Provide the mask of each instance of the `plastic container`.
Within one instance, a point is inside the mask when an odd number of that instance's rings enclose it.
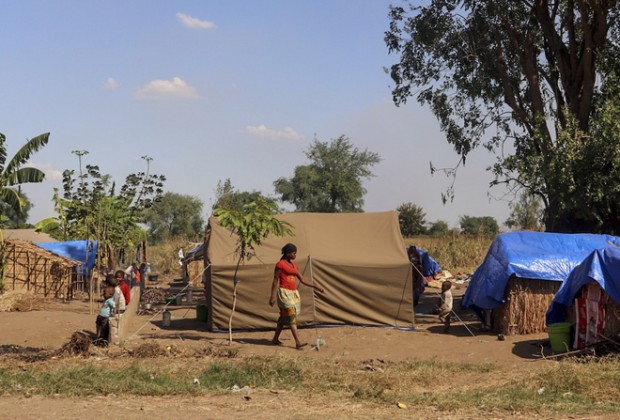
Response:
[[[171,312],[166,309],[165,309],[162,314],[162,326],[165,327],[169,327],[171,323]]]
[[[205,305],[197,305],[196,308],[196,319],[199,321],[206,322],[208,313],[207,310],[207,306]]]
[[[571,323],[565,322],[561,322],[547,325],[551,347],[554,353],[561,353],[566,352],[571,349],[570,339],[571,331]]]

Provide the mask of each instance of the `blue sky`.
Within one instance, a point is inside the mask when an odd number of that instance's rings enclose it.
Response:
[[[82,162],[97,165],[120,185],[128,174],[147,169],[141,156],[151,156],[151,171],[167,176],[165,190],[199,197],[204,203],[204,217],[209,216],[218,181],[229,178],[239,191],[259,191],[273,197],[273,182],[280,177],[291,177],[296,166],[308,163],[304,153],[315,138],[325,142],[345,134],[356,147],[378,153],[383,160],[372,169],[376,176],[366,181],[365,211],[389,211],[408,201],[424,207],[429,222],[443,220],[456,227],[460,216],[494,216],[501,226],[509,214],[508,203],[501,199],[504,190],[487,188],[493,176],[484,170],[495,159],[484,150],[475,151],[457,177],[455,202],[442,205],[440,195],[452,182],[441,174],[430,175],[429,162],[439,167],[453,166],[459,159],[443,137],[432,114],[412,100],[398,109],[391,101],[391,79],[383,70],[398,59],[388,54],[382,36],[388,28],[388,7],[399,0],[308,0],[216,1],[110,0],[103,2],[72,0],[25,0],[4,3],[0,20],[0,80],[0,131],[6,135],[10,157],[26,140],[44,132],[51,132],[49,145],[33,156],[31,164],[44,170],[48,177],[42,184],[23,187],[35,206],[30,212],[32,222],[53,215],[52,188],[61,187],[60,174],[64,169],[78,169],[78,160],[71,150],[87,150]]]

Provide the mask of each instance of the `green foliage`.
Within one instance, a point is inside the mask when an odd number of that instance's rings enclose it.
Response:
[[[169,192],[166,192],[157,203],[144,211],[144,221],[148,227],[149,233],[149,240],[153,243],[159,243],[177,237],[183,237],[190,240],[199,241],[203,235],[204,221],[202,215],[203,202],[196,197]]]
[[[425,223],[426,223],[425,219],[426,215],[422,207],[409,202],[401,204],[396,210],[399,214],[399,221],[401,233],[404,236],[411,236],[425,234],[426,232]]]
[[[63,175],[63,196],[61,197],[58,190],[54,189],[54,200],[57,217],[46,219],[37,223],[36,228],[62,240],[85,239],[98,239],[100,248],[110,251],[110,255],[99,255],[109,260],[105,262],[110,266],[115,266],[113,250],[124,247],[136,248],[137,244],[146,238],[146,232],[138,225],[143,221],[144,211],[160,199],[165,176],[148,174],[150,158],[144,157],[147,162],[147,171],[128,175],[118,194],[110,175],[102,175],[97,165],[86,165],[86,171],[82,172],[81,157],[89,152],[83,151],[73,151],[80,157],[80,174],[76,177],[74,170],[64,170]]]
[[[4,205],[0,207],[0,211],[10,207],[15,215],[23,212],[22,208],[25,203],[25,196],[21,193],[17,187],[21,184],[28,183],[38,183],[44,180],[45,175],[40,169],[29,167],[22,167],[27,164],[31,156],[42,148],[48,143],[49,137],[49,133],[42,134],[27,141],[13,157],[7,163],[7,155],[6,138],[4,134],[0,133],[0,201]]]
[[[466,216],[460,216],[459,221],[461,232],[466,235],[474,235],[495,236],[499,231],[499,227],[496,219],[490,216],[476,217],[464,215]]]
[[[237,208],[238,209],[243,207],[244,205],[261,200],[276,203],[276,201],[270,198],[263,196],[260,192],[256,191],[251,192],[239,191],[232,185],[231,180],[228,178],[223,182],[219,180],[216,189],[216,201],[212,208],[214,209],[219,208],[228,210]]]
[[[381,160],[378,154],[366,150],[361,151],[353,146],[348,138],[343,136],[329,142],[323,142],[316,140],[305,153],[311,164],[296,167],[294,176],[290,179],[280,178],[274,182],[275,192],[280,195],[282,201],[294,204],[297,211],[318,212],[361,212],[364,203],[363,198],[367,190],[362,186],[362,179],[373,177],[370,168]]]
[[[437,220],[436,222],[432,223],[430,227],[429,228],[427,233],[432,236],[439,236],[444,235],[448,233],[450,229],[448,223],[442,220]]]
[[[23,229],[33,227],[27,221],[29,216],[29,212],[32,208],[32,204],[25,193],[19,191],[21,203],[21,208],[16,209],[4,202],[0,202],[0,218],[1,216],[0,224],[3,228],[10,229]]]
[[[509,0],[429,0],[423,5],[410,3],[411,8],[393,7],[390,12],[390,26],[384,37],[389,51],[400,55],[400,60],[389,69],[395,86],[392,91],[394,103],[401,106],[413,95],[420,103],[429,105],[447,139],[460,157],[459,164],[445,172],[453,176],[471,151],[481,145],[496,154],[498,162],[491,168],[496,179],[491,184],[505,183],[512,188],[524,188],[541,198],[545,211],[545,223],[548,231],[582,231],[594,227],[600,230],[618,229],[617,220],[603,223],[595,204],[605,206],[604,214],[614,204],[596,199],[606,192],[597,181],[608,180],[607,189],[620,184],[620,178],[613,178],[608,165],[579,166],[574,164],[587,162],[586,155],[602,155],[620,142],[617,134],[609,130],[604,142],[596,132],[604,126],[612,128],[601,109],[619,85],[615,75],[620,74],[620,10],[614,2],[516,2]],[[583,191],[593,201],[582,206],[574,206],[581,184],[596,188]],[[452,186],[448,189],[447,198],[453,198]],[[571,152],[566,163],[567,140]]]
[[[260,245],[263,239],[271,235],[280,236],[291,233],[290,224],[279,220],[274,216],[280,211],[274,202],[260,199],[256,202],[252,202],[244,205],[240,208],[226,209],[218,208],[214,210],[213,214],[217,217],[219,223],[222,227],[232,230],[238,237],[238,246],[237,250],[240,261],[251,256],[254,245]]]
[[[533,195],[527,191],[523,191],[519,196],[518,201],[510,204],[511,212],[509,217],[504,224],[511,229],[520,230],[540,231],[543,230],[542,220],[543,214],[543,210],[539,198]]]

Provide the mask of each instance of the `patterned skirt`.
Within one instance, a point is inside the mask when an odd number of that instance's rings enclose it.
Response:
[[[301,312],[301,302],[299,292],[296,290],[284,289],[286,288],[278,288],[277,299],[278,307],[280,310],[280,316],[278,322],[283,325],[291,325],[296,324],[297,321],[296,317]]]

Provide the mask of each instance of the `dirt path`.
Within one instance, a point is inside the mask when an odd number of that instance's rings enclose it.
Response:
[[[478,331],[479,323],[468,313],[459,313],[475,336],[471,335],[461,323],[456,322],[448,334],[444,334],[436,316],[418,313],[430,313],[435,301],[432,288],[417,309],[416,329],[412,330],[401,330],[389,328],[358,327],[307,328],[301,330],[302,339],[313,345],[319,336],[326,342],[318,351],[310,346],[301,351],[295,350],[290,332],[285,331],[282,337],[284,345],[279,348],[270,344],[273,331],[234,332],[234,347],[241,356],[262,355],[301,355],[305,357],[358,362],[372,359],[395,362],[414,359],[477,363],[489,362],[516,369],[534,369],[549,362],[537,361],[547,335],[513,336],[501,341],[494,335]],[[288,418],[386,418],[411,418],[413,413],[400,410],[396,407],[371,406],[353,403],[332,402],[325,396],[313,395],[300,402],[291,394],[274,394],[267,391],[257,391],[248,398],[237,394],[180,398],[116,396],[96,397],[77,400],[36,396],[29,398],[8,396],[0,397],[0,417],[9,419],[76,418],[97,417],[122,410],[126,419],[154,417],[164,419],[190,416],[196,418],[247,418],[258,419],[279,417]],[[94,331],[95,316],[89,314],[87,303],[73,303],[68,305],[56,304],[44,311],[16,312],[0,312],[0,350],[5,346],[57,349],[67,342],[73,332],[80,330]],[[161,316],[137,316],[129,326],[128,348],[132,348],[148,340],[161,344],[187,348],[227,344],[228,333],[213,333],[206,331],[204,323],[196,320],[195,306],[186,305],[172,308],[172,322],[170,327],[162,328]],[[435,413],[429,409],[425,412],[416,411],[415,417],[474,418],[476,413]],[[295,415],[287,416],[285,408],[295,406]]]

